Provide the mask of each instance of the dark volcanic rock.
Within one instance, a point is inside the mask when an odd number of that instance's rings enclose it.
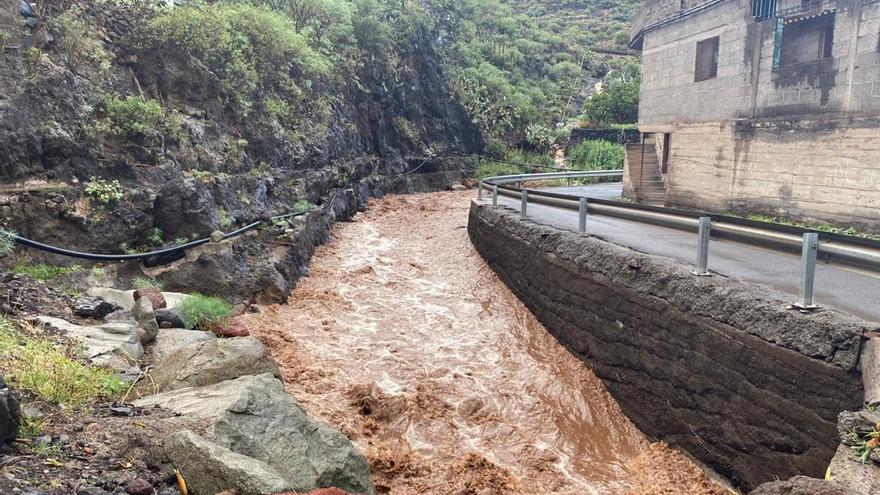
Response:
[[[163,308],[155,310],[155,317],[161,328],[179,328],[184,329],[188,328],[184,320],[176,309]]]
[[[86,318],[102,319],[117,310],[117,306],[100,298],[84,297],[79,297],[74,303],[72,308],[74,315]]]
[[[724,277],[694,277],[691,268],[660,257],[641,254],[615,244],[522,220],[517,212],[476,204],[472,205],[468,229],[473,244],[497,274],[569,351],[589,365],[632,422],[650,437],[680,446],[743,489],[752,489],[763,482],[805,474],[821,478],[838,446],[837,415],[843,409],[860,407],[863,393],[858,367],[861,335],[874,325],[834,310],[808,315],[785,310],[789,296]]]
[[[0,376],[0,443],[9,443],[17,437],[21,419],[20,416],[20,407],[18,399],[11,390],[7,386],[2,376]]]
[[[152,495],[154,492],[153,486],[148,482],[141,478],[134,478],[126,484],[125,489],[126,493],[130,495]]]

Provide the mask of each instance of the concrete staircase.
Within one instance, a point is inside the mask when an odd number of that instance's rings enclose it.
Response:
[[[644,155],[642,143],[628,144],[626,148],[626,170],[628,182],[625,186],[626,196],[640,203],[658,206],[664,206],[666,199],[666,189],[662,177],[659,160],[657,155],[654,137],[647,137],[644,144]]]

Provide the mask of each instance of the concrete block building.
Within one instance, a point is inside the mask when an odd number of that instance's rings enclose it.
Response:
[[[640,145],[628,145],[625,193],[643,201],[720,212],[780,215],[812,222],[827,222],[880,232],[880,0],[644,0],[635,23],[631,46],[642,52],[642,76],[639,127],[647,138]]]

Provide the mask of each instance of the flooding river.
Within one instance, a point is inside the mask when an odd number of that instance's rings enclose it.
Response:
[[[279,362],[288,389],[311,415],[335,426],[356,442],[369,459],[379,494],[714,494],[729,493],[710,481],[693,462],[662,444],[652,444],[630,423],[593,373],[564,349],[492,272],[471,245],[466,231],[470,192],[458,192],[389,197],[371,202],[367,212],[335,227],[331,244],[319,248],[310,265],[310,276],[303,279],[286,305],[265,308],[260,314],[242,317],[252,333],[268,344]]]

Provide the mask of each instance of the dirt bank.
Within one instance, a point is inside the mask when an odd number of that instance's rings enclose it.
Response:
[[[266,307],[261,314],[243,317],[250,330],[270,346],[283,371],[288,388],[309,413],[341,429],[368,454],[379,492],[397,494],[525,494],[546,493],[569,494],[704,494],[725,493],[688,460],[660,443],[651,445],[627,419],[592,372],[563,348],[492,272],[471,245],[466,231],[470,193],[437,193],[372,200],[367,212],[333,229],[334,241],[318,250],[310,265],[310,276],[302,280],[287,306]]]

